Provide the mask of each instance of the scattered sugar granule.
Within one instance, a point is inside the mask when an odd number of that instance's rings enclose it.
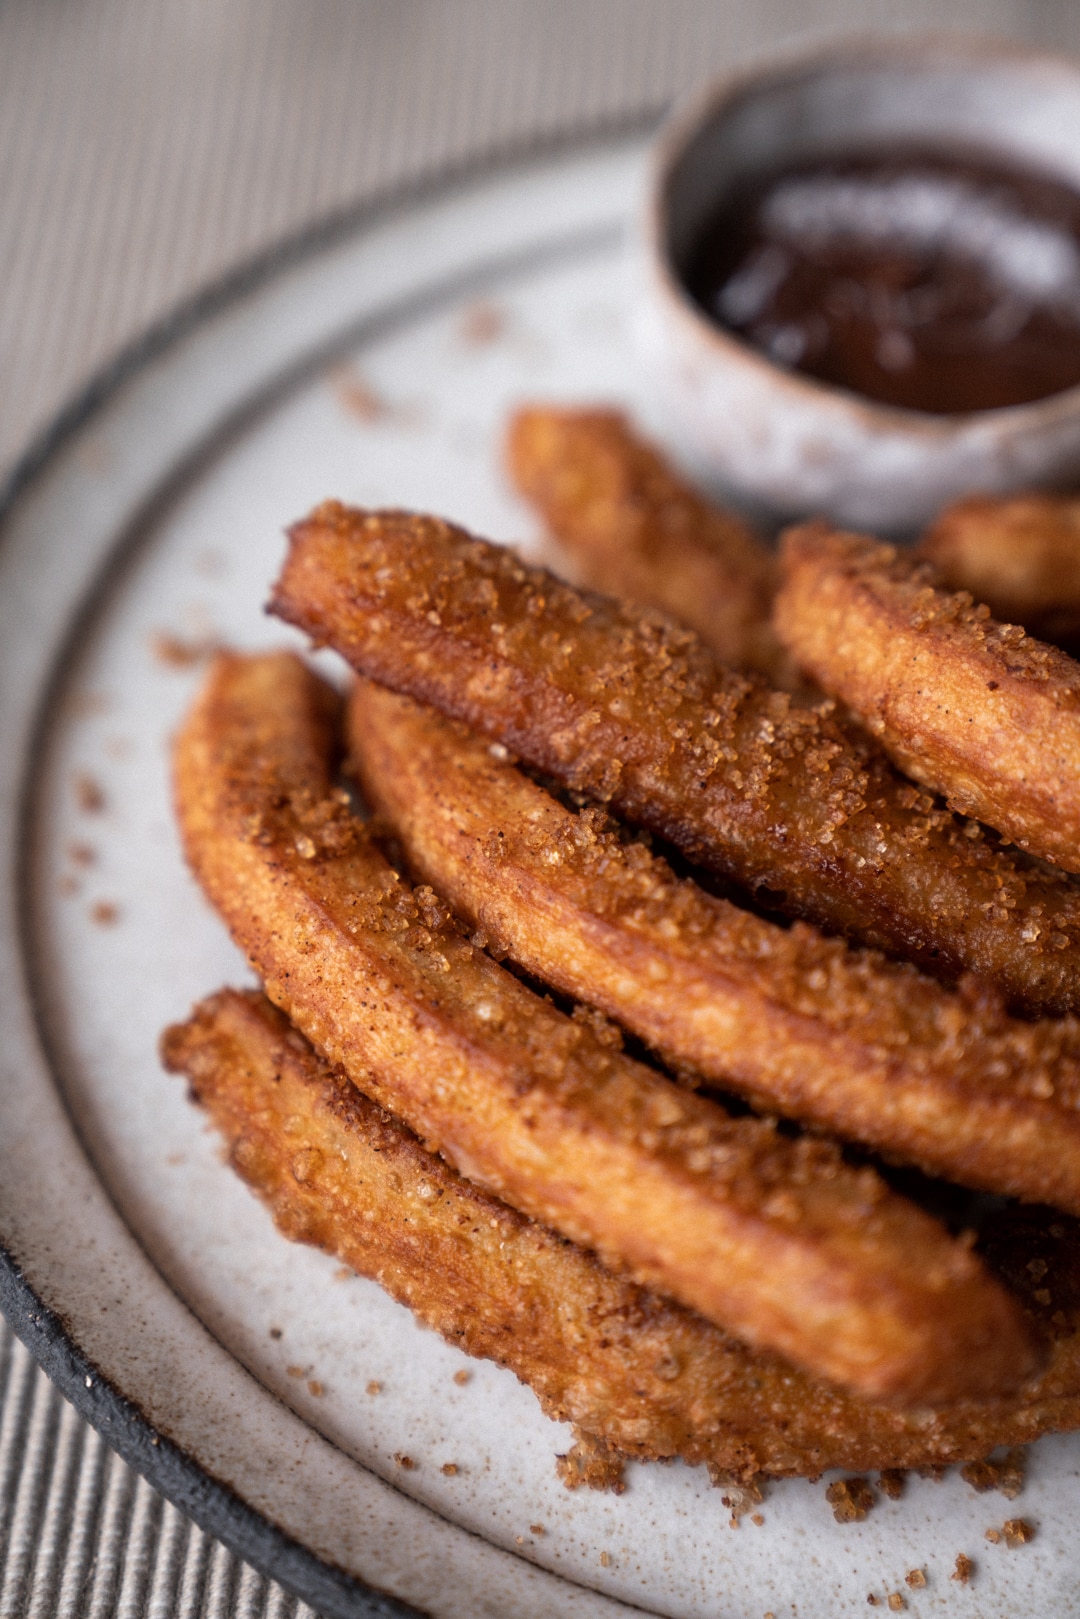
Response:
[[[83,771],[74,778],[74,788],[77,805],[81,812],[93,814],[100,813],[104,810],[106,801],[103,789],[95,777]]]
[[[177,669],[188,668],[208,660],[219,648],[220,644],[215,638],[207,637],[196,640],[189,640],[168,631],[157,631],[150,637],[150,649],[155,660],[164,666]]]
[[[339,367],[332,373],[331,380],[334,391],[342,408],[355,419],[364,423],[376,422],[389,414],[387,403],[367,379],[353,368]]]
[[[974,1564],[972,1559],[962,1553],[957,1555],[954,1571],[950,1577],[951,1580],[964,1584],[970,1582],[974,1569]]]
[[[844,1524],[864,1520],[875,1503],[875,1497],[868,1480],[864,1477],[857,1476],[840,1480],[828,1486],[825,1497],[832,1507],[835,1521]]]
[[[460,326],[460,334],[463,341],[474,346],[483,346],[493,342],[503,335],[506,324],[506,316],[498,306],[486,301],[471,304],[463,313]]]
[[[961,1470],[961,1477],[979,1493],[996,1490],[1013,1500],[1022,1492],[1025,1480],[1025,1452],[1019,1448],[1009,1449],[1003,1460],[987,1460],[967,1464]]]
[[[736,1526],[741,1517],[763,1502],[764,1497],[760,1479],[733,1480],[729,1474],[721,1470],[710,1469],[710,1478],[713,1485],[722,1488],[724,1492],[721,1497],[722,1504],[729,1509]]]
[[[624,1457],[600,1440],[579,1433],[569,1452],[555,1457],[556,1474],[567,1489],[574,1490],[583,1486],[598,1490],[608,1490],[616,1494],[622,1494],[626,1487],[624,1477]]]

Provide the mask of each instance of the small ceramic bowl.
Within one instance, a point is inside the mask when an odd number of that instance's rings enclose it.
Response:
[[[674,445],[710,484],[774,522],[813,513],[892,535],[913,531],[951,499],[972,491],[997,492],[1080,481],[1080,387],[1020,406],[947,416],[889,407],[783,368],[710,321],[688,294],[683,281],[687,258],[705,221],[730,188],[796,162],[890,143],[983,151],[1080,185],[1080,65],[1010,46],[955,39],[875,40],[836,44],[714,83],[674,117],[659,136],[652,164],[646,220],[646,291],[639,324],[658,404]]]

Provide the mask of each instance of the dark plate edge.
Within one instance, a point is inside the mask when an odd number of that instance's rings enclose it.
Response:
[[[79,1351],[63,1318],[41,1302],[0,1233],[0,1312],[61,1393],[131,1467],[210,1535],[330,1619],[431,1619],[427,1614],[363,1582],[314,1553],[248,1504],[180,1447],[158,1433],[141,1409],[118,1389]],[[126,383],[204,321],[220,313],[280,273],[400,209],[419,206],[446,191],[591,146],[644,133],[653,128],[668,104],[663,102],[624,115],[609,115],[541,137],[513,139],[487,152],[428,171],[420,179],[388,187],[362,203],[337,210],[256,254],[191,296],[124,346],[79,389],[29,444],[0,485],[0,525],[64,447]]]
[[[401,209],[416,207],[440,197],[449,189],[482,181],[586,148],[644,133],[656,127],[669,104],[665,101],[627,115],[609,115],[541,137],[509,140],[484,153],[426,171],[420,178],[386,187],[360,203],[337,209],[247,258],[181,302],[125,344],[83,384],[34,436],[0,481],[0,525],[6,521],[13,505],[56,454],[128,380],[204,321],[220,313],[277,275]]]
[[[61,1393],[128,1464],[204,1530],[330,1619],[430,1619],[421,1611],[360,1581],[316,1555],[249,1505],[225,1482],[213,1476],[181,1447],[159,1434],[138,1405],[116,1388],[76,1346],[62,1317],[41,1303],[10,1250],[0,1241],[0,1312]]]

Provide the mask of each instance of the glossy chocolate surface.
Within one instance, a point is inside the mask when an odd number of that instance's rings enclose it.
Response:
[[[690,256],[684,280],[694,298],[711,318],[779,364],[879,402],[939,415],[984,410],[1030,402],[1080,384],[1080,192],[1058,179],[1010,165],[986,154],[947,154],[909,148],[854,154],[786,169],[727,197],[708,220]]]

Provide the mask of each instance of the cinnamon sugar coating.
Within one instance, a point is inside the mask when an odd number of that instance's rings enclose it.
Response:
[[[695,631],[721,662],[762,672],[779,685],[794,685],[792,665],[770,626],[771,601],[777,584],[776,559],[741,518],[708,502],[674,471],[662,455],[633,431],[624,415],[614,410],[535,407],[520,410],[511,420],[505,457],[513,483],[538,511],[566,559],[577,582],[646,607],[660,608]]]
[[[225,991],[203,1002],[185,1023],[166,1031],[162,1044],[166,1066],[182,1073],[228,1145],[232,1166],[270,1208],[285,1237],[318,1246],[372,1279],[467,1354],[495,1359],[532,1387],[545,1411],[623,1455],[645,1460],[677,1457],[733,1478],[948,1464],[982,1459],[999,1443],[1015,1444],[1080,1422],[1080,1241],[1073,1221],[1054,1243],[1041,1216],[1002,1216],[995,1257],[1022,1289],[1030,1255],[1046,1250],[1061,1328],[1027,1295],[1024,1302],[1036,1329],[1053,1335],[1048,1371],[1018,1399],[974,1402],[911,1414],[858,1400],[814,1382],[776,1356],[751,1352],[714,1325],[603,1267],[595,1257],[521,1215],[462,1177],[316,1054],[282,1014],[255,992]]]
[[[954,810],[978,818],[1024,849],[1076,873],[1080,867],[1080,665],[1058,649],[1028,637],[1020,626],[998,622],[966,592],[945,591],[934,568],[891,546],[815,523],[787,531],[782,547],[784,582],[775,606],[776,629],[802,669],[849,706],[902,769],[923,784],[944,794]]]
[[[665,619],[576,589],[443,521],[402,513],[357,511],[329,502],[296,528],[271,609],[344,655],[360,672],[429,703],[499,742],[564,784],[611,804],[623,817],[661,834],[695,860],[745,884],[765,903],[953,978],[970,971],[998,985],[1011,1003],[1030,1012],[1080,1008],[1080,893],[1068,879],[1001,848],[993,835],[944,811],[924,791],[899,777],[866,736],[838,723],[832,704],[795,708],[786,694],[718,666],[696,638]]]
[[[1013,1019],[972,984],[953,992],[911,967],[825,937],[803,923],[785,930],[675,877],[669,866],[591,806],[574,813],[473,734],[429,708],[361,680],[348,706],[350,749],[367,799],[395,828],[414,872],[447,897],[456,910],[531,973],[613,1017],[675,1065],[743,1094],[763,1107],[827,1129],[965,1185],[1080,1210],[1080,1026],[1074,1018],[1033,1023]]]
[[[513,1204],[757,1345],[772,1347],[821,1375],[870,1395],[926,1403],[1014,1389],[1035,1369],[1036,1355],[1017,1306],[965,1246],[867,1170],[851,1171],[828,1142],[786,1139],[762,1120],[737,1119],[628,1058],[584,1020],[569,1019],[467,941],[432,890],[403,884],[331,784],[333,694],[292,655],[218,658],[176,744],[175,773],[178,814],[189,862],[276,1003],[361,1090],[399,1115],[451,1163]]]

